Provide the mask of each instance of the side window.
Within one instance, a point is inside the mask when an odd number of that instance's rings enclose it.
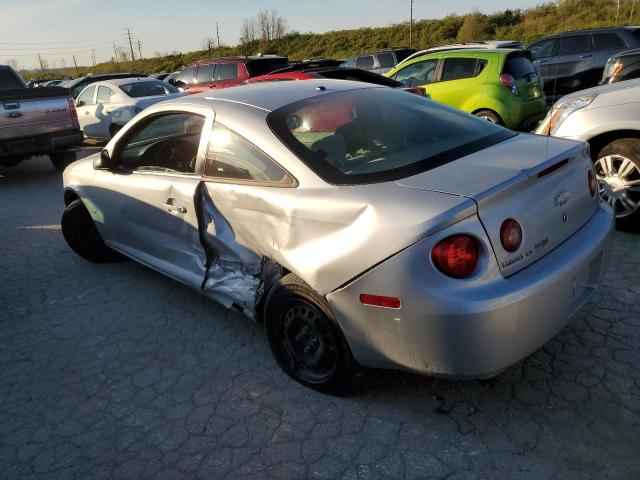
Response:
[[[294,183],[285,171],[263,152],[242,137],[225,127],[216,123],[214,125],[206,156],[204,171],[205,176],[237,180],[276,183],[282,185],[290,185]]]
[[[558,40],[554,38],[540,41],[530,46],[529,49],[531,51],[534,58],[543,58],[552,57],[557,55],[558,44]]]
[[[365,70],[372,69],[374,66],[374,60],[373,56],[369,55],[367,56],[358,57],[356,64],[357,69],[358,68],[365,69]]]
[[[377,57],[381,68],[392,68],[395,64],[394,57],[392,53],[380,53],[376,55],[378,56]]]
[[[108,103],[112,94],[112,90],[107,87],[103,86],[99,86],[98,88],[97,97],[96,103],[100,104],[104,103]]]
[[[193,83],[195,71],[196,71],[196,67],[189,67],[183,70],[177,75],[176,80],[182,82],[186,84],[190,84]]]
[[[90,86],[78,97],[77,102],[77,106],[89,105],[93,104],[93,100],[94,94],[96,87],[94,86]]]
[[[237,64],[233,63],[229,63],[225,64],[219,64],[216,76],[216,80],[232,80],[237,79],[238,75],[238,71]]]
[[[480,60],[473,58],[447,58],[444,62],[441,81],[445,81],[454,80],[474,77],[480,73],[486,64],[486,60]]]
[[[559,41],[560,47],[559,55],[568,55],[584,53],[589,51],[589,35],[575,35],[573,36],[561,37]]]
[[[202,64],[198,66],[195,83],[200,83],[211,82],[214,78],[214,72],[216,65],[214,64]]]
[[[614,33],[595,33],[591,36],[593,36],[594,48],[596,51],[605,50],[624,49],[628,47],[621,37]]]
[[[437,59],[431,59],[413,63],[399,70],[392,78],[407,85],[420,85],[427,84],[433,81],[433,77],[435,72],[438,61]]]
[[[187,112],[172,112],[151,117],[143,122],[117,145],[115,154],[122,168],[128,170],[194,174],[196,158],[202,130],[205,120],[203,116]]]
[[[346,60],[341,66],[345,68],[355,68],[356,64],[357,58],[350,58]]]

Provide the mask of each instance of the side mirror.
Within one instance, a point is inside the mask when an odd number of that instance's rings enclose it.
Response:
[[[85,103],[86,102],[77,100],[76,103],[76,107],[81,107],[85,105]]]
[[[93,163],[93,168],[97,170],[100,169],[110,169],[115,167],[115,162],[111,158],[107,150],[105,149],[101,151],[100,156],[95,159]]]

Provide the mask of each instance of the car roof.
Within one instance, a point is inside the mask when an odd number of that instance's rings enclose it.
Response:
[[[504,57],[514,52],[520,52],[524,49],[512,49],[504,48],[502,49],[462,49],[450,50],[427,52],[422,55],[417,56],[410,59],[409,62],[419,58],[430,57],[467,57],[469,56],[482,58],[497,57]]]
[[[220,57],[215,57],[192,62],[186,66],[188,67],[202,64],[219,63],[247,63],[251,62],[271,60],[276,59],[283,59],[288,60],[288,58],[283,56],[275,55],[258,55],[254,56],[242,56]]]
[[[632,31],[640,29],[640,26],[617,26],[613,27],[606,27],[590,29],[586,29],[567,31],[545,36],[537,39],[529,44],[531,45],[538,42],[538,41],[552,38],[556,38],[567,35],[584,34],[603,32],[612,31]]]
[[[121,78],[100,80],[94,83],[103,83],[112,85],[117,86],[139,82],[151,82],[165,84],[162,81],[155,78],[145,77],[129,77],[127,78]]]
[[[187,104],[210,107],[216,102],[221,101],[244,105],[270,112],[284,106],[309,98],[345,91],[372,88],[388,88],[372,84],[354,81],[325,79],[312,79],[304,81],[294,82],[263,82],[253,83],[182,97],[180,99],[161,102],[165,106],[170,103],[174,105]]]

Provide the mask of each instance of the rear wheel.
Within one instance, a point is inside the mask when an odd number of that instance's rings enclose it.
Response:
[[[65,168],[76,160],[76,153],[71,151],[67,152],[57,152],[49,154],[50,159],[55,169],[59,172],[63,172]]]
[[[611,206],[615,213],[618,226],[625,228],[637,225],[640,215],[640,139],[634,138],[616,139],[604,147],[598,154],[594,166],[598,182],[600,197]]]
[[[63,213],[61,221],[61,227],[64,238],[73,251],[85,259],[97,263],[107,263],[121,261],[125,258],[105,245],[88,211],[80,199],[76,199],[68,205]]]
[[[293,274],[289,274],[281,279],[269,294],[265,319],[265,327],[270,346],[278,364],[289,376],[301,383],[324,393],[341,396],[349,394],[352,390],[358,371],[358,367],[325,299],[319,295],[300,279]]]
[[[499,125],[503,125],[504,123],[501,117],[497,113],[487,109],[483,109],[476,112],[475,111],[475,115],[492,123],[498,124]]]

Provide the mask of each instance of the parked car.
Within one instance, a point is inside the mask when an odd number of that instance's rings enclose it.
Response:
[[[154,78],[160,80],[166,80],[164,79],[170,75],[170,73],[168,72],[161,72],[159,73],[158,73],[150,75],[151,78]]]
[[[327,393],[348,393],[359,366],[408,370],[424,374],[476,377],[491,377],[526,356],[557,334],[594,292],[605,269],[611,246],[613,214],[599,199],[586,144],[516,133],[435,102],[393,89],[356,82],[323,79],[297,82],[268,82],[217,91],[215,97],[201,95],[163,102],[141,112],[111,140],[103,151],[65,170],[62,233],[72,250],[94,262],[115,261],[122,253],[263,324],[276,361],[295,380]]]
[[[77,98],[80,93],[87,85],[100,81],[123,78],[135,78],[146,77],[147,75],[139,73],[123,72],[125,73],[118,73],[98,74],[94,75],[92,74],[65,82],[62,86],[69,89],[74,99]]]
[[[604,68],[602,76],[601,84],[608,84],[631,79],[640,78],[640,48],[636,49],[626,50],[609,58]]]
[[[375,73],[355,68],[348,68],[340,67],[341,62],[337,60],[325,60],[317,61],[303,62],[274,72],[269,74],[248,79],[244,83],[249,84],[270,81],[305,80],[323,78],[365,82],[368,83],[402,89],[411,93],[426,96],[426,94],[421,87],[407,87],[403,84],[391,79]]]
[[[202,60],[188,65],[177,75],[172,84],[184,91],[190,93],[200,93],[209,91],[213,89],[219,89],[239,85],[246,80],[252,77],[263,75],[288,66],[288,58],[272,55],[259,55],[261,56],[237,57],[225,57]]]
[[[10,66],[0,65],[0,166],[13,166],[24,160],[40,155],[48,155],[56,169],[61,171],[76,158],[76,149],[83,141],[74,104],[67,89],[56,87],[29,88],[22,79]]]
[[[588,142],[595,167],[601,197],[615,210],[618,226],[629,227],[637,226],[640,222],[640,79],[636,79],[593,88],[574,93],[558,100],[536,132],[538,133]]]
[[[57,80],[52,80],[48,81],[41,85],[42,86],[49,87],[53,86],[57,86],[66,81],[63,79],[55,79]]]
[[[405,62],[419,56],[429,53],[457,50],[480,49],[502,49],[506,48],[511,49],[526,49],[523,43],[519,41],[501,40],[487,40],[485,41],[478,41],[434,46],[424,50],[418,51],[409,56],[400,62],[401,63]]]
[[[92,83],[83,90],[75,101],[81,126],[85,137],[96,139],[110,139],[121,128],[136,115],[147,107],[161,101],[176,97],[185,96],[177,88],[160,80],[147,78],[125,78]]]
[[[640,47],[640,27],[615,27],[600,29],[575,31],[544,37],[531,44],[527,47],[532,53],[543,80],[545,92],[550,100],[554,100],[566,94],[598,85],[602,78],[603,70],[609,57],[627,49]]]
[[[525,50],[497,49],[483,49],[479,50],[453,50],[426,54],[403,63],[386,74],[388,77],[403,83],[408,86],[421,86],[433,99],[512,129],[530,129],[545,116],[547,110],[545,98],[538,75],[533,66],[530,53]]]
[[[416,52],[414,48],[400,48],[386,49],[371,53],[367,53],[347,59],[342,65],[347,68],[356,68],[369,71],[376,73],[383,74],[387,72],[410,55]]]

